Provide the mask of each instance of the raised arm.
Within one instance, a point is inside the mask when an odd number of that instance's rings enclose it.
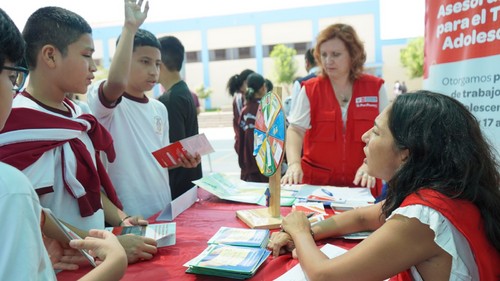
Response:
[[[104,97],[108,103],[112,104],[118,100],[125,90],[129,76],[132,57],[134,36],[139,28],[146,19],[149,8],[149,4],[147,1],[143,10],[142,8],[143,0],[136,1],[124,0],[125,16],[125,20],[120,37],[110,68],[107,81],[104,83],[103,88]]]

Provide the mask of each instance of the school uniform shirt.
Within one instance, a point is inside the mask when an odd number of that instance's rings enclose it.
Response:
[[[30,180],[39,197],[42,206],[50,209],[59,219],[83,230],[98,229],[103,229],[105,220],[101,202],[101,190],[105,191],[112,202],[121,207],[111,183],[100,161],[96,157],[96,150],[106,150],[112,158],[114,154],[111,137],[92,115],[81,115],[81,109],[68,99],[63,100],[68,112],[46,106],[24,91],[13,99],[13,109],[5,127],[0,135],[0,160],[14,166],[23,172]]]
[[[233,108],[233,127],[235,134],[237,134],[239,126],[239,121],[241,113],[242,110],[245,104],[245,96],[243,93],[237,92],[235,93],[234,93],[232,106]]]
[[[241,169],[240,178],[245,181],[252,182],[267,182],[269,181],[268,177],[262,175],[258,167],[254,155],[253,157],[254,145],[254,132],[257,112],[260,104],[260,99],[252,99],[247,101],[241,112],[238,132],[236,136],[235,149],[238,155],[238,162]]]
[[[4,226],[0,232],[0,280],[56,280],[55,274],[49,257],[43,243],[40,225],[41,207],[39,203],[37,194],[34,191],[29,181],[23,173],[11,166],[0,162],[0,212],[4,215],[1,222]]]
[[[369,75],[363,75],[354,81],[351,100],[344,106],[340,106],[328,77],[320,76],[304,81],[302,89],[298,96],[289,118],[290,125],[305,132],[303,146],[302,167],[304,174],[303,183],[319,185],[351,186],[357,169],[362,165],[364,157],[363,149],[364,145],[361,139],[362,134],[372,127],[375,119],[379,112],[387,103],[387,96],[384,89],[382,79]],[[375,189],[372,191],[376,197],[378,193]]]
[[[105,81],[101,81],[90,86],[87,93],[89,106],[100,123],[109,131],[113,138],[116,154],[116,158],[114,162],[104,160],[110,178],[114,185],[125,212],[130,215],[140,215],[147,218],[164,209],[171,200],[168,169],[161,167],[151,153],[169,144],[169,130],[168,115],[166,107],[158,101],[147,97],[136,98],[126,93],[114,104],[109,107],[105,101],[102,88]]]

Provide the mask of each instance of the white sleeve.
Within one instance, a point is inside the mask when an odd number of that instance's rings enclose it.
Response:
[[[99,81],[94,83],[89,86],[87,92],[87,102],[90,109],[94,116],[102,123],[102,119],[110,117],[113,112],[115,107],[108,107],[103,104],[100,100],[99,95],[99,91],[100,85],[106,81],[107,80],[101,80]]]
[[[382,112],[385,107],[389,104],[389,100],[387,92],[384,84],[382,84],[379,90],[379,112]]]
[[[0,280],[56,280],[52,265],[44,246],[40,226],[41,207],[37,196],[34,192],[28,179],[19,171],[6,165],[2,164],[4,168],[0,177],[0,188],[3,190],[0,193],[0,212],[4,215],[2,219],[3,229],[0,233],[0,241],[2,241],[2,245],[0,257]]]
[[[436,210],[430,207],[421,205],[408,205],[410,206],[400,207],[393,211],[393,213],[386,219],[389,220],[396,214],[411,218],[416,218],[423,224],[428,225],[435,234],[434,240],[437,245],[449,254],[452,258],[452,266],[450,280],[479,280],[479,276],[478,269],[471,250],[469,244],[466,239],[449,220]]]
[[[305,87],[302,87],[297,97],[293,103],[290,114],[289,119],[290,125],[300,128],[304,130],[309,129],[311,126],[310,121],[311,123],[310,110],[310,102],[306,93]]]
[[[290,107],[290,112],[293,107],[295,103],[295,101],[301,90],[301,86],[299,81],[295,81],[293,85],[291,98]]]

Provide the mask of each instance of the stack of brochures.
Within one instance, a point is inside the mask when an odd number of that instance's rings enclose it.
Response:
[[[217,233],[208,241],[209,246],[198,256],[185,264],[188,268],[185,272],[190,273],[224,277],[236,279],[246,279],[252,277],[258,269],[271,253],[265,248],[269,239],[269,230],[265,229],[250,229],[221,227]]]

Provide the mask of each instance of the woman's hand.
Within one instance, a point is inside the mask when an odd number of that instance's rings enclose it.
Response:
[[[294,250],[295,246],[293,241],[290,235],[285,232],[274,232],[271,236],[268,243],[267,248],[272,251],[273,256],[276,257],[287,252]]]
[[[371,188],[375,187],[376,182],[376,178],[369,175],[367,172],[368,167],[364,162],[358,169],[355,175],[355,177],[353,183],[356,185],[358,185]]]
[[[303,177],[303,173],[300,161],[296,162],[294,162],[289,164],[285,175],[283,176],[281,180],[281,184],[298,184],[302,182]]]
[[[310,221],[309,221],[304,212],[298,211],[293,211],[283,219],[282,224],[282,229],[287,233],[293,238],[295,234],[301,232],[305,232],[310,233],[311,231]]]

